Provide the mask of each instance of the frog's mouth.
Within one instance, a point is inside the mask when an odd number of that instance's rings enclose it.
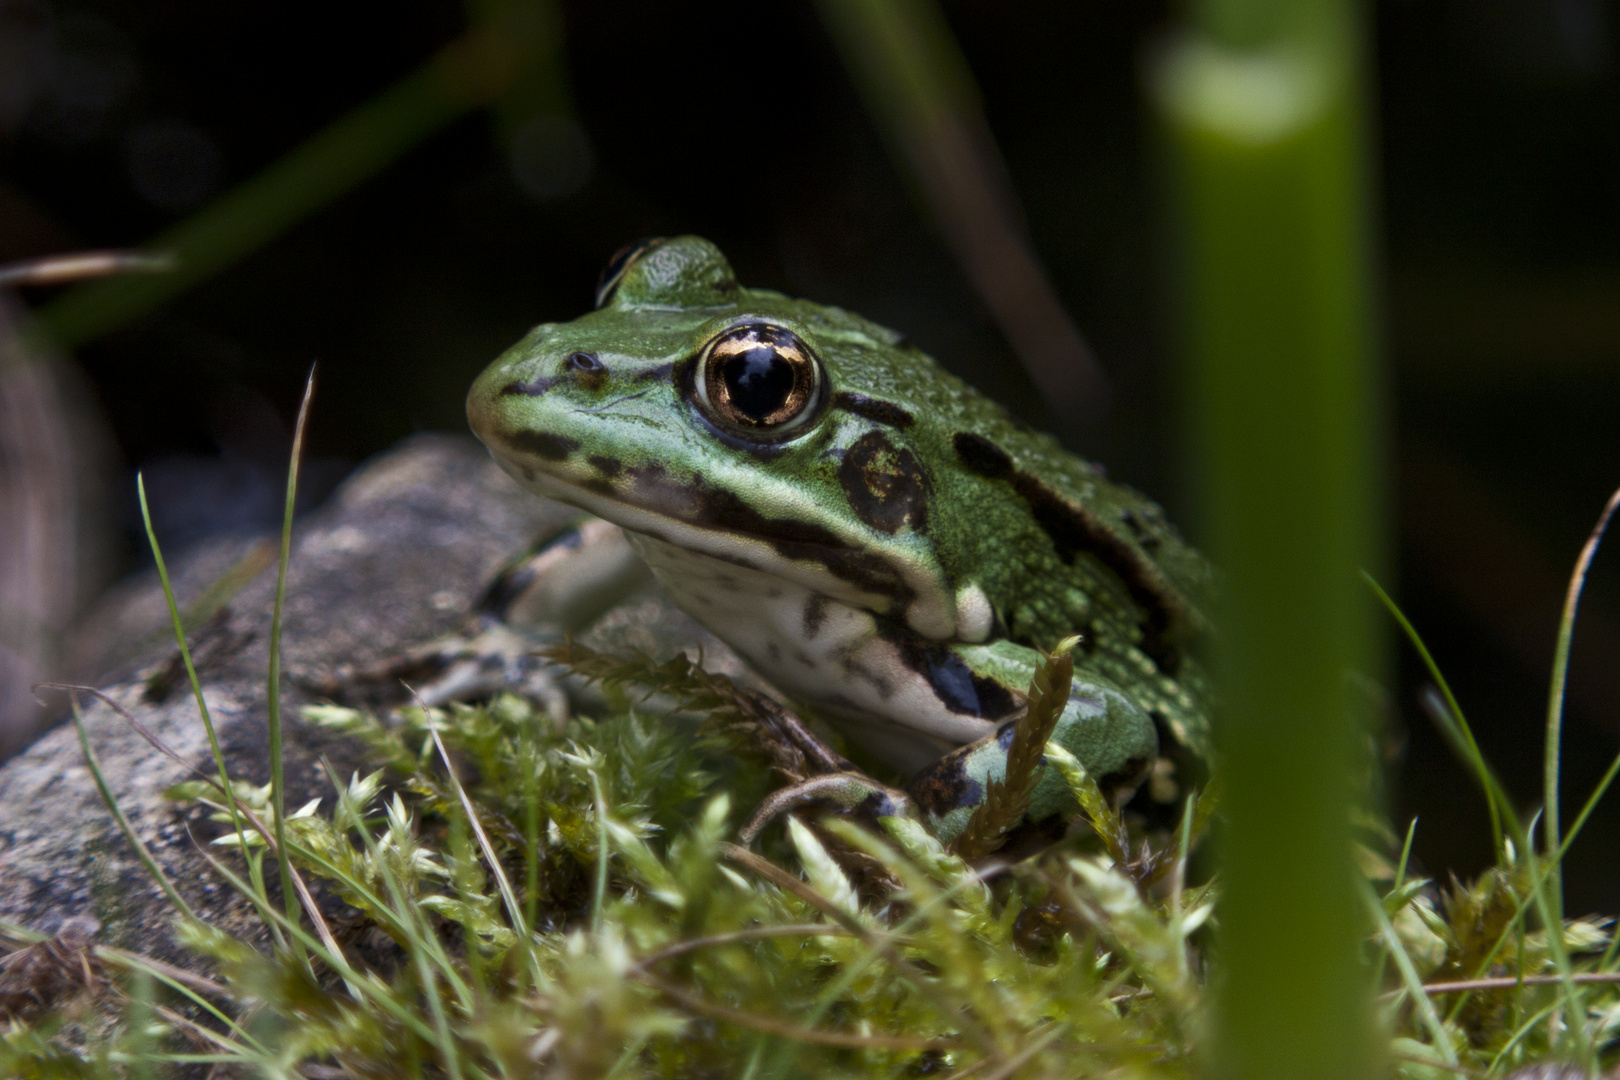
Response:
[[[607,459],[574,460],[578,444],[566,437],[542,432],[521,432],[516,439],[494,438],[477,432],[505,471],[534,493],[579,507],[625,529],[796,582],[836,600],[902,620],[929,639],[944,640],[956,634],[957,620],[953,593],[941,577],[906,561],[887,558],[858,537],[844,537],[815,521],[809,505],[796,517],[788,506],[780,516],[767,515],[742,498],[698,475],[684,480],[657,463],[629,467]]]

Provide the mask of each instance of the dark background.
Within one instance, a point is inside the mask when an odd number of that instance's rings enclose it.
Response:
[[[1082,432],[1049,415],[895,166],[809,1],[594,0],[564,4],[564,49],[574,118],[541,132],[555,164],[538,169],[484,112],[467,116],[232,269],[78,353],[129,471],[145,469],[164,540],[176,548],[214,531],[263,527],[277,516],[288,426],[310,363],[322,365],[311,436],[312,485],[329,488],[348,467],[416,430],[464,430],[462,397],[474,374],[529,325],[585,311],[598,268],[616,246],[638,236],[697,231],[719,242],[745,281],[849,307],[902,330],[945,364],[1164,502],[1189,528],[1167,273],[1172,255],[1158,138],[1143,90],[1143,56],[1171,25],[1166,5],[1064,0],[946,0],[945,9],[970,64],[1040,257],[1113,380],[1117,401],[1106,425]],[[1616,54],[1620,9],[1604,0],[1387,0],[1373,10],[1375,161],[1390,399],[1390,520],[1398,526],[1388,578],[1449,676],[1487,751],[1525,806],[1537,799],[1546,683],[1565,575],[1620,471],[1620,91]],[[0,260],[80,247],[142,244],[403,77],[466,27],[463,9],[442,0],[237,0],[0,0]],[[1428,873],[1476,871],[1490,856],[1482,802],[1416,705],[1424,676],[1405,649],[1389,681],[1396,820],[1421,817],[1416,849]],[[1620,573],[1600,557],[1576,641],[1566,748],[1567,820],[1620,745]],[[1571,910],[1620,909],[1619,798],[1590,825],[1567,871]],[[126,566],[140,560],[131,530]]]

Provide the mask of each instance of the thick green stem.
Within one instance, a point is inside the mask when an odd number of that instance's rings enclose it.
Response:
[[[1364,927],[1352,857],[1351,812],[1359,793],[1362,743],[1348,676],[1376,666],[1373,621],[1358,571],[1376,555],[1376,395],[1369,298],[1368,230],[1355,45],[1346,20],[1332,33],[1327,19],[1301,21],[1278,5],[1211,2],[1201,8],[1205,35],[1185,40],[1166,57],[1159,86],[1176,153],[1187,261],[1186,310],[1195,437],[1208,548],[1220,570],[1217,740],[1226,784],[1220,986],[1212,1052],[1215,1075],[1234,1078],[1363,1077],[1371,1073],[1369,978],[1358,958]]]

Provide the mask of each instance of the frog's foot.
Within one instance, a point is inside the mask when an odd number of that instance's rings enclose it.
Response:
[[[504,624],[484,617],[473,624],[469,631],[432,641],[366,668],[340,667],[331,677],[309,687],[313,691],[336,700],[381,705],[414,700],[428,707],[489,698],[508,690],[539,701],[554,725],[565,725],[570,713],[569,701],[560,680],[565,673],[536,654],[540,640],[515,632]]]
[[[856,772],[856,766],[840,754],[791,711],[760,693],[739,689],[742,700],[746,701],[755,721],[755,735],[761,747],[771,759],[774,767],[793,784],[801,783],[808,777],[827,774]]]
[[[369,667],[341,666],[327,678],[306,683],[311,691],[336,700],[374,705],[396,705],[412,696],[429,706],[484,699],[508,690],[539,701],[555,725],[565,724],[571,711],[563,683],[567,671],[537,655],[541,646],[583,628],[650,581],[650,573],[631,549],[619,527],[597,519],[585,519],[547,534],[505,565],[483,592],[462,631],[409,649]]]
[[[857,813],[874,819],[895,816],[914,817],[912,799],[903,791],[886,786],[859,772],[846,771],[813,777],[777,791],[762,802],[740,832],[740,839],[748,846],[777,817],[810,804],[829,804],[845,813]]]
[[[453,701],[469,701],[489,698],[507,690],[540,702],[557,731],[563,729],[570,715],[569,699],[560,682],[563,672],[536,654],[537,641],[517,633],[502,623],[491,623],[471,638],[448,639],[439,645],[440,671],[428,682],[412,688],[415,698],[430,708]]]

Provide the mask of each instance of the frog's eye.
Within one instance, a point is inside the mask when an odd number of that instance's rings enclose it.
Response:
[[[710,341],[700,356],[693,389],[698,405],[721,425],[754,437],[781,437],[801,427],[815,414],[824,378],[820,360],[799,336],[781,327],[760,323],[733,327]]]
[[[652,237],[621,247],[612,257],[599,276],[595,294],[595,308],[599,309],[606,305],[630,268],[644,255],[665,242],[664,237]]]

